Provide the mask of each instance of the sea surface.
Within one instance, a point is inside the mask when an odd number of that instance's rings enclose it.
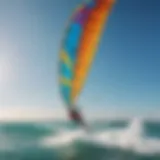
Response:
[[[0,160],[160,160],[160,122],[142,121],[137,119],[130,121],[120,120],[105,121],[107,120],[90,122],[90,127],[89,132],[86,132],[73,124],[74,123],[60,121],[20,123],[0,123]]]

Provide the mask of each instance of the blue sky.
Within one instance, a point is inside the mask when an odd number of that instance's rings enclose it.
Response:
[[[160,4],[160,0],[149,1],[151,0],[117,0],[104,31],[98,51],[90,73],[87,82],[78,102],[83,109],[94,109],[110,111],[124,111],[141,113],[160,110],[160,52],[160,29],[160,23],[159,18],[160,12],[159,8]],[[9,0],[0,0],[0,90],[0,109],[7,109],[19,107],[26,108],[42,108],[46,109],[55,108],[53,109],[63,108],[63,104],[59,94],[59,90],[57,81],[58,75],[58,56],[65,28],[68,20],[74,8],[83,1],[79,0],[14,0],[13,2]]]

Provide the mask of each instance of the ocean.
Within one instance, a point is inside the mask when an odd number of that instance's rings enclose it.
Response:
[[[137,119],[132,121],[122,120],[113,120],[107,121],[105,120],[90,122],[90,130],[88,133],[78,127],[70,122],[57,121],[43,122],[31,122],[19,123],[21,122],[13,123],[0,123],[0,160],[160,160],[160,122],[152,121],[142,121]]]

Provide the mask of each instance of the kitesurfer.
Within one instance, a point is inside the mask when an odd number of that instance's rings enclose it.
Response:
[[[72,108],[72,109],[69,110],[69,115],[70,119],[74,121],[76,123],[83,126],[83,127],[88,128],[82,117],[82,116],[77,110]]]

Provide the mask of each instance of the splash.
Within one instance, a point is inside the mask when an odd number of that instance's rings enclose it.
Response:
[[[143,129],[143,123],[142,121],[138,119],[134,119],[127,128],[123,129],[110,129],[106,131],[96,133],[88,134],[84,132],[86,131],[81,130],[71,131],[65,130],[61,131],[56,135],[47,137],[41,141],[41,145],[45,146],[46,147],[57,147],[69,145],[73,144],[76,140],[85,142],[90,143],[96,146],[100,146],[105,148],[112,147],[133,151],[137,153],[147,154],[151,154],[160,153],[160,139],[156,139],[145,137]]]

